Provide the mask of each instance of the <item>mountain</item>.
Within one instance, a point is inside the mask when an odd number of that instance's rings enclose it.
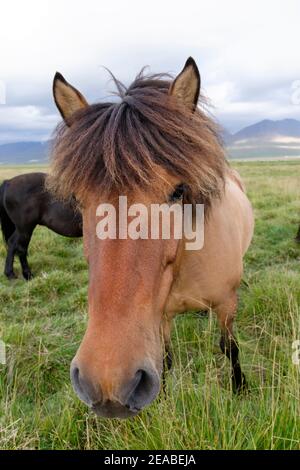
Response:
[[[42,163],[47,162],[49,153],[50,143],[49,141],[47,142],[21,142],[5,144],[0,145],[0,164],[15,164],[38,163]]]
[[[270,120],[264,120],[242,129],[236,133],[226,138],[226,144],[229,157],[234,158],[251,158],[290,157],[300,157],[300,121],[293,119],[285,119],[276,121]]]
[[[234,139],[236,140],[254,138],[269,138],[280,135],[287,136],[296,137],[300,137],[300,121],[293,119],[286,119],[277,121],[268,120],[264,120],[252,125],[246,127],[241,130],[234,135]]]
[[[293,119],[285,119],[276,121],[270,120],[264,120],[244,128],[234,134],[230,134],[226,129],[223,129],[221,137],[226,147],[229,158],[269,158],[300,157],[300,121]],[[16,164],[39,163],[47,163],[49,155],[51,142],[22,142],[0,145],[0,164]]]

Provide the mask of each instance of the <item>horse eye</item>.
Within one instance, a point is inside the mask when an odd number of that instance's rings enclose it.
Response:
[[[175,189],[171,195],[170,194],[169,201],[172,202],[178,201],[182,200],[184,194],[185,186],[184,184],[180,184],[176,186]]]

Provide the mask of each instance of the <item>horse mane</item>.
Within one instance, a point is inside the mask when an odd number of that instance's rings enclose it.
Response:
[[[189,201],[203,203],[210,206],[212,199],[222,195],[226,165],[223,148],[220,140],[218,127],[208,114],[198,107],[194,113],[181,104],[178,99],[168,94],[171,81],[169,75],[145,75],[143,69],[131,85],[127,88],[112,75],[117,88],[118,102],[109,102],[91,105],[75,113],[68,127],[64,122],[58,126],[53,143],[51,162],[51,174],[47,181],[47,187],[59,198],[68,199],[73,193],[78,201],[83,202],[90,193],[102,191],[116,191],[121,195],[136,187],[151,188],[159,186],[159,169],[162,168],[182,181],[188,189]]]

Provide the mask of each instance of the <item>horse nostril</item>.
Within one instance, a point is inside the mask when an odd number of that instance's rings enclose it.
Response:
[[[159,391],[160,385],[159,378],[157,374],[153,371],[140,369],[136,372],[131,390],[127,399],[125,406],[132,411],[136,411],[140,410],[144,407],[152,402],[155,398]]]
[[[89,406],[90,406],[101,401],[100,392],[96,393],[95,389],[92,385],[91,382],[84,378],[80,373],[79,368],[75,365],[71,365],[70,372],[71,381],[75,392],[82,401]]]

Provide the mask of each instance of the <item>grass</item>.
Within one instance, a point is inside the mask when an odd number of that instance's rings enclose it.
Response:
[[[157,400],[138,417],[126,421],[98,419],[74,395],[69,379],[69,364],[81,341],[86,323],[87,273],[80,240],[65,239],[44,228],[38,228],[34,234],[30,248],[30,263],[36,276],[29,284],[21,279],[10,282],[0,275],[0,337],[7,345],[7,366],[0,365],[0,449],[28,448],[49,449],[300,449],[300,367],[292,363],[292,342],[300,337],[300,247],[294,243],[300,212],[300,162],[258,162],[234,163],[246,182],[250,198],[255,208],[256,226],[254,239],[245,261],[244,281],[240,291],[240,303],[236,326],[241,349],[241,361],[251,387],[251,394],[240,397],[233,396],[230,389],[229,364],[219,351],[219,332],[213,314],[207,318],[189,314],[176,318],[172,344],[175,364],[167,380],[167,396]],[[0,178],[9,171],[16,173],[24,170],[1,168]],[[4,263],[5,249],[1,243],[1,259]]]

